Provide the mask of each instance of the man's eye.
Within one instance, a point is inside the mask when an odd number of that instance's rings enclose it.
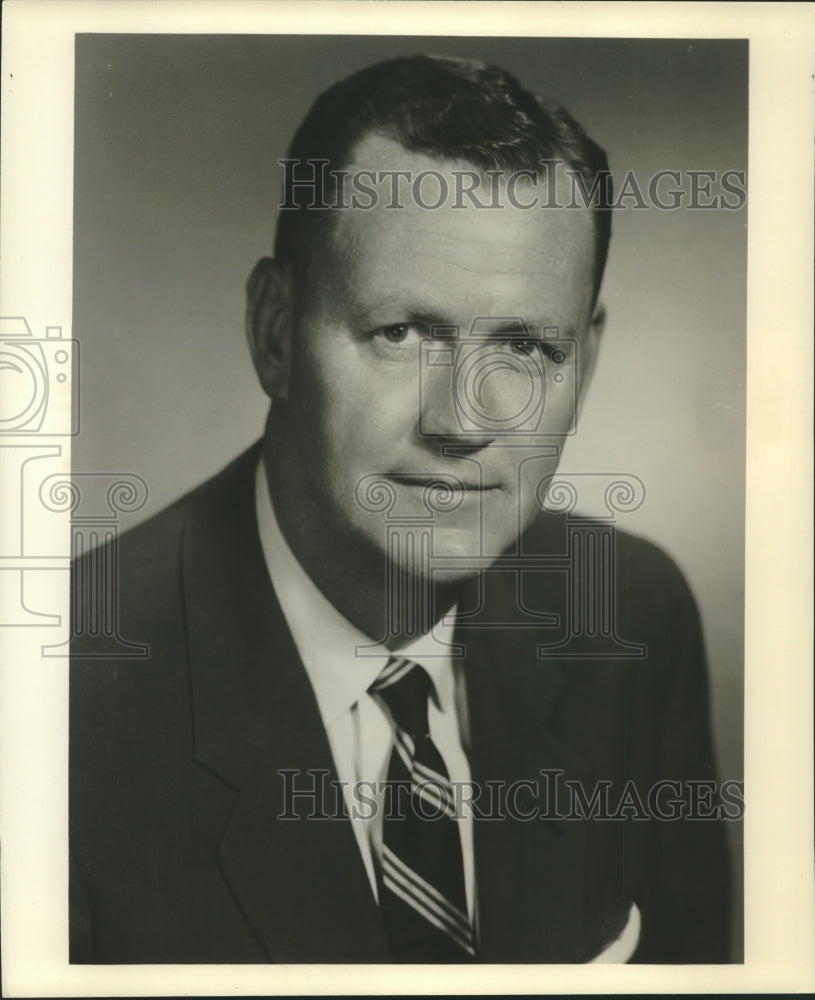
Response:
[[[510,343],[512,349],[517,352],[528,356],[537,353],[545,355],[548,354],[548,345],[540,339],[535,338],[513,339]]]
[[[509,346],[512,351],[529,356],[535,355],[549,360],[557,365],[563,364],[567,359],[567,353],[563,348],[546,339],[531,337],[509,339]]]
[[[425,332],[417,325],[406,323],[399,323],[380,327],[374,330],[371,335],[373,339],[389,344],[398,345],[415,342],[423,338]]]
[[[381,334],[386,341],[393,343],[401,343],[408,337],[409,328],[407,324],[395,324],[381,328]]]

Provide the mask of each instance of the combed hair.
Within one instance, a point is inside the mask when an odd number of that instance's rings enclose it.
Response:
[[[560,105],[539,98],[523,88],[514,76],[503,69],[476,61],[424,55],[390,59],[360,70],[326,90],[318,97],[295,134],[287,158],[304,163],[328,161],[323,174],[316,169],[317,184],[306,193],[295,187],[293,194],[297,209],[280,211],[275,244],[276,258],[295,267],[303,266],[320,227],[332,213],[323,209],[308,209],[306,205],[331,204],[334,194],[331,174],[349,165],[358,141],[374,132],[395,140],[405,148],[443,160],[464,161],[481,170],[538,170],[542,160],[562,160],[567,167],[579,173],[589,192],[599,178],[598,197],[592,201],[596,239],[594,267],[595,299],[599,289],[606,262],[611,232],[612,185],[606,153]]]

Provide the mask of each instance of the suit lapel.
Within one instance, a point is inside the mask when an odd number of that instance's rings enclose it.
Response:
[[[183,542],[183,580],[188,628],[196,761],[236,789],[236,800],[218,847],[219,863],[235,900],[269,960],[291,962],[388,962],[391,957],[349,819],[340,816],[342,793],[334,794],[329,782],[337,780],[331,753],[314,695],[268,578],[257,533],[253,494],[257,449],[253,449],[220,479],[220,488],[193,513]],[[327,797],[299,797],[288,810],[285,790],[320,788],[320,778]],[[280,818],[294,811],[303,817],[312,812],[334,818]]]
[[[493,793],[489,805],[502,815],[496,819],[476,819],[474,836],[479,908],[480,957],[483,962],[583,961],[584,891],[586,824],[559,819],[525,818],[534,808],[562,815],[563,803],[552,794],[547,802],[546,781],[554,794],[558,780],[540,775],[541,769],[564,772],[564,777],[588,780],[587,763],[554,732],[550,720],[566,685],[565,671],[557,662],[537,659],[538,630],[489,627],[479,631],[460,628],[456,638],[466,644],[465,667],[473,779],[482,788],[518,789],[500,804]],[[488,606],[507,621],[513,614],[514,592],[495,574],[487,573]],[[519,782],[534,783],[534,791]]]

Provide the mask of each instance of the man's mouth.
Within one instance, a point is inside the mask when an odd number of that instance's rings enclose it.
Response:
[[[425,489],[434,487],[444,490],[448,490],[468,492],[486,492],[500,488],[498,483],[484,483],[470,479],[466,479],[449,472],[435,474],[429,473],[415,473],[399,472],[387,474],[387,478],[394,482],[405,486]]]

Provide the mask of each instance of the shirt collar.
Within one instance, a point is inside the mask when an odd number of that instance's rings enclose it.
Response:
[[[271,581],[294,641],[310,680],[324,724],[328,725],[349,709],[363,696],[385,666],[392,653],[383,645],[374,641],[348,621],[319,590],[293,554],[280,529],[271,501],[261,458],[257,468],[255,491],[258,526],[262,550]],[[420,636],[394,654],[421,664],[433,680],[439,708],[444,713],[455,711],[455,684],[449,645],[452,641],[454,609],[426,636]]]

